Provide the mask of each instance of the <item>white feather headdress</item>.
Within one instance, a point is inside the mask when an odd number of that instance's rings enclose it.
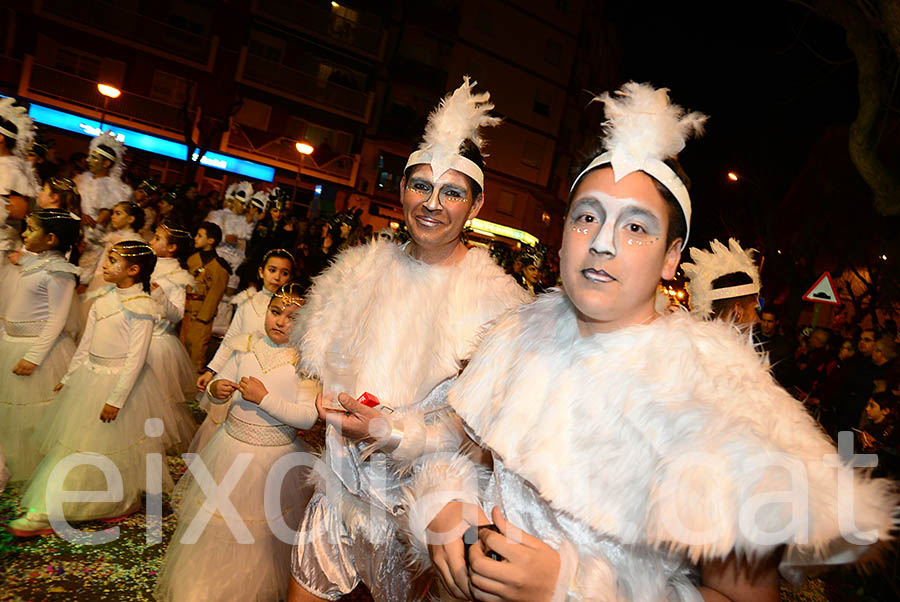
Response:
[[[32,118],[29,116],[26,108],[16,104],[15,99],[10,97],[0,98],[0,118],[11,123],[16,127],[17,131],[13,132],[5,129],[0,126],[0,133],[16,140],[16,144],[13,150],[13,154],[21,158],[25,158],[33,142],[35,134],[35,128]]]
[[[690,255],[693,262],[682,264],[685,275],[689,280],[686,286],[690,296],[691,312],[703,318],[711,316],[713,301],[757,294],[762,290],[759,271],[754,261],[754,249],[744,251],[736,239],[730,238],[727,246],[715,239],[710,244],[710,251],[705,251],[698,248],[690,248]],[[712,283],[718,278],[732,273],[743,273],[750,277],[752,283],[730,287],[714,289]]]
[[[657,89],[648,84],[629,82],[612,95],[605,93],[594,98],[591,102],[599,101],[604,103],[604,109],[607,119],[604,124],[603,153],[594,158],[588,166],[574,180],[571,190],[574,190],[581,178],[590,170],[601,165],[610,164],[616,181],[635,171],[643,171],[656,179],[669,190],[678,201],[684,214],[687,226],[686,243],[690,229],[691,205],[688,192],[683,182],[663,161],[677,156],[684,149],[686,139],[693,134],[701,135],[707,116],[697,112],[686,113],[683,108],[670,102],[667,88]]]
[[[242,205],[246,205],[250,200],[254,193],[252,183],[248,181],[235,182],[226,188],[225,199],[237,199]]]
[[[417,150],[410,155],[406,167],[422,164],[430,164],[435,180],[451,168],[470,176],[483,188],[484,181],[483,171],[472,161],[459,155],[460,147],[466,139],[471,140],[481,151],[484,141],[480,132],[481,127],[496,126],[501,122],[500,118],[489,116],[489,111],[494,108],[488,92],[472,95],[472,90],[478,82],[470,82],[470,77],[464,76],[462,85],[452,93],[442,99],[439,105],[429,116],[422,142]]]
[[[118,138],[110,129],[92,139],[89,148],[90,153],[98,153],[111,161],[113,165],[110,171],[110,176],[116,178],[120,179],[123,168],[123,161],[125,154],[126,148],[123,141]],[[104,145],[112,149],[114,155],[111,155],[98,147]]]
[[[252,195],[250,203],[255,206],[264,212],[267,208],[270,194],[268,191],[260,190]]]

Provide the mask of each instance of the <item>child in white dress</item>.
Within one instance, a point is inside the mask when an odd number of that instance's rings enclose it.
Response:
[[[242,335],[262,332],[268,304],[275,292],[292,279],[294,264],[293,256],[285,249],[273,249],[265,254],[257,272],[262,284],[259,290],[249,288],[236,295],[232,301],[237,307],[229,327],[218,350],[196,382],[197,389],[203,391],[231,355],[235,341],[246,341]],[[190,447],[190,452],[199,452],[225,418],[228,411],[221,406],[209,405],[204,398],[201,402],[201,407],[209,412],[198,430]]]
[[[315,381],[301,379],[296,372],[297,352],[288,344],[293,313],[302,302],[298,285],[288,284],[270,299],[265,318],[265,331],[240,337],[244,344],[235,346],[223,369],[206,388],[211,402],[230,407],[224,427],[217,430],[200,455],[190,461],[189,471],[176,487],[178,525],[167,550],[154,594],[157,601],[276,602],[285,599],[289,577],[291,542],[311,492],[306,485],[309,470],[299,464],[312,460],[311,449],[297,438],[297,428],[309,429],[316,421],[315,399],[318,388]],[[238,463],[246,466],[234,487],[209,500],[194,477],[207,474],[217,483],[223,483]],[[279,465],[293,466],[278,480]],[[252,567],[252,577],[240,567]],[[237,536],[229,526],[238,523]],[[224,504],[226,496],[232,506]]]
[[[156,400],[157,413],[165,423],[164,440],[168,450],[182,452],[186,450],[197,429],[197,425],[186,406],[185,401],[194,390],[196,374],[195,369],[184,345],[176,334],[176,330],[184,315],[186,286],[194,284],[194,280],[190,273],[184,269],[186,256],[194,249],[190,233],[169,220],[165,220],[156,229],[149,244],[157,256],[156,267],[151,277],[151,295],[163,307],[163,316],[158,320],[154,330],[147,361],[160,383],[160,390]]]
[[[25,537],[52,533],[50,520],[82,521],[126,516],[140,508],[142,494],[147,487],[147,454],[165,454],[165,447],[152,412],[160,388],[146,362],[155,322],[162,314],[160,306],[149,294],[150,280],[157,257],[144,241],[124,241],[112,246],[102,267],[105,279],[116,287],[99,296],[91,308],[84,334],[66,374],[54,390],[61,392],[38,428],[42,452],[46,454],[26,488],[20,505],[28,511],[6,527],[15,535]],[[58,462],[80,451],[83,459],[93,458],[121,476],[121,495],[112,501],[60,502],[63,493],[74,491],[107,491],[111,488],[104,473],[95,466],[82,464],[73,467],[62,476],[50,477]],[[163,490],[170,489],[173,482],[164,468],[161,477]],[[63,516],[48,516],[48,511],[60,503]]]
[[[23,257],[8,286],[9,302],[4,315],[5,326],[0,342],[0,441],[5,453],[12,481],[27,480],[41,459],[39,448],[32,440],[34,431],[52,400],[54,387],[65,373],[75,349],[75,344],[63,331],[72,301],[79,269],[64,258],[79,235],[80,219],[59,208],[39,211],[27,218],[27,227],[22,236],[27,253]]]

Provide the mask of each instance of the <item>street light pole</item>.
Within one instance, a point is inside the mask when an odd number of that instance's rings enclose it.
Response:
[[[99,93],[104,96],[104,100],[100,123],[100,129],[102,133],[109,100],[111,98],[115,99],[121,95],[121,91],[113,86],[105,84],[99,83],[98,82],[97,87]]]

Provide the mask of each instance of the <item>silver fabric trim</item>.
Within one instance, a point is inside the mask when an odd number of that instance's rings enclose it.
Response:
[[[292,444],[297,436],[297,429],[287,425],[259,425],[247,422],[236,417],[230,412],[225,422],[225,429],[228,434],[239,441],[255,446],[272,447]]]

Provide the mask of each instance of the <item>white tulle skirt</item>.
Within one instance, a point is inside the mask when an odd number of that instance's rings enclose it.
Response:
[[[256,438],[255,432],[270,431],[276,427],[257,427],[229,417],[227,424],[217,430],[201,454],[188,463],[190,467],[201,461],[215,482],[222,483],[230,468],[234,474],[245,460],[246,467],[237,483],[228,494],[234,510],[226,510],[216,503],[216,511],[204,506],[206,497],[190,469],[176,486],[173,498],[177,505],[178,526],[169,543],[154,592],[156,600],[168,602],[276,602],[286,599],[290,568],[292,538],[301,520],[312,490],[307,484],[309,471],[306,467],[295,466],[279,477],[273,468],[279,460],[290,463],[302,458],[309,464],[311,457],[304,455],[286,457],[295,452],[311,453],[311,448],[296,438],[277,443],[269,438],[266,445],[248,442]],[[270,508],[266,508],[266,483],[271,473],[272,478]],[[237,535],[229,528],[227,520],[238,526]]]
[[[43,457],[39,447],[33,440],[35,431],[54,399],[53,389],[65,374],[75,349],[74,341],[65,334],[59,337],[42,362],[30,376],[20,376],[13,374],[12,370],[38,339],[31,337],[13,337],[6,332],[0,338],[0,443],[3,447],[12,481],[23,481],[29,478]]]
[[[202,452],[209,441],[219,428],[224,422],[228,414],[228,404],[211,404],[204,394],[201,400],[201,408],[206,409],[207,413],[206,417],[197,430],[189,447],[189,453],[198,453]]]
[[[50,500],[62,491],[108,491],[107,472],[115,480],[116,473],[121,478],[122,495],[113,501],[95,502],[65,502],[62,507],[66,519],[72,521],[117,517],[140,505],[142,493],[148,488],[148,462],[152,471],[162,473],[149,475],[151,482],[161,481],[163,490],[170,490],[173,484],[165,464],[165,447],[161,422],[153,412],[158,386],[151,370],[145,365],[124,405],[113,422],[103,423],[99,416],[118,379],[119,366],[97,364],[93,356],[72,374],[43,419],[37,433],[44,457],[27,486],[21,502],[24,509],[46,514]],[[79,459],[86,463],[72,467],[66,472],[53,472],[57,464],[68,458],[67,463]],[[104,468],[98,468],[87,461],[93,461]],[[81,456],[69,458],[78,452]]]
[[[195,388],[196,374],[192,363],[182,342],[171,331],[158,335],[153,335],[146,361],[159,381],[160,389],[154,399],[154,413],[164,421],[165,433],[163,437],[167,451],[179,453],[186,451],[194,436],[197,426],[185,403],[188,396]]]

